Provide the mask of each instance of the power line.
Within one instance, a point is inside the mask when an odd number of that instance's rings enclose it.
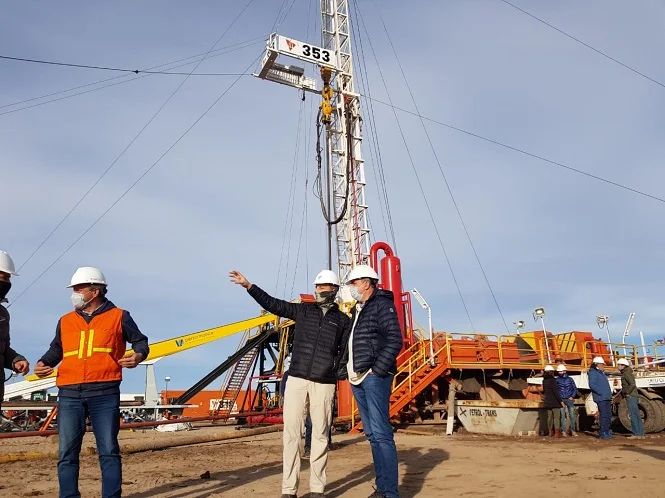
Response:
[[[398,117],[395,106],[392,106],[392,101],[383,72],[379,63],[365,23],[359,7],[357,9],[360,21],[367,35],[368,42],[373,55],[376,61],[379,74],[382,80],[391,106],[396,120],[397,126],[403,141],[413,171],[435,231],[453,280],[473,331],[475,332],[475,328],[469,311],[465,301],[451,262],[436,223],[423,186],[419,176],[403,130]]]
[[[601,177],[539,155],[498,141],[478,134],[449,124],[394,105],[390,102],[383,101],[365,95],[361,95],[365,98],[386,106],[395,110],[419,117],[425,120],[445,127],[487,142],[539,160],[565,169],[628,191],[660,202],[665,203],[665,199],[608,179]]]
[[[219,43],[244,13],[254,0],[250,0],[247,4],[219,37],[206,53],[203,58],[198,61],[195,66],[187,77],[185,77],[171,94],[122,151],[111,163],[78,201],[33,251],[18,269],[22,269],[46,243],[93,190],[118,162],[127,151],[137,140],[168,104],[188,80],[190,75],[197,69],[210,53]]]
[[[490,283],[477,251],[471,237],[459,207],[435,149],[423,118],[420,116],[420,121],[433,154],[445,184],[469,243],[475,256],[477,262],[505,327],[506,331],[510,334],[510,331],[493,289]],[[373,2],[388,39],[391,48],[409,93],[415,109],[418,114],[420,113],[416,100],[401,63],[398,56],[388,29],[375,1]]]
[[[13,103],[0,106],[0,109],[47,98],[57,95],[111,81],[122,79],[120,81],[83,91],[26,106],[2,112],[0,112],[0,116],[3,115],[21,111],[82,95],[114,86],[135,81],[147,77],[152,76],[152,74],[144,74],[128,79],[128,74],[121,75],[63,90]],[[207,57],[209,59],[247,48],[262,42],[254,39],[220,48],[211,53],[229,48],[230,49]],[[176,63],[194,58],[205,54],[199,54],[179,60],[156,66],[150,69],[158,67],[169,66]],[[195,60],[174,66],[170,69],[180,68],[198,62],[198,60]]]
[[[42,272],[15,298],[13,302],[17,301],[33,286],[59,261],[95,226],[156,166],[160,163],[163,158],[197,125],[234,86],[240,81],[241,77],[237,77],[219,96],[175,141],[157,160],[142,173],[140,177],[129,186],[105,211],[88,226],[80,236],[76,239]],[[247,68],[247,70],[259,61],[262,55],[259,55]]]
[[[88,69],[111,71],[138,74],[182,75],[193,76],[236,76],[245,75],[249,73],[196,73],[178,72],[158,71],[134,69],[129,69],[80,64],[69,63],[22,58],[0,55],[0,59],[24,62],[65,67],[83,68]]]
[[[523,13],[537,21],[543,24],[580,44],[602,56],[630,71],[664,88],[665,88],[665,84],[628,65],[600,50],[592,46],[580,39],[568,33],[531,13],[506,0],[499,0],[504,3]]]

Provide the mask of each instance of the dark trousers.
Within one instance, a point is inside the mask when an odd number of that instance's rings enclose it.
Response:
[[[611,422],[611,401],[599,401],[597,402],[599,413],[599,424],[600,428],[599,435],[602,438],[609,438],[612,436],[610,428]]]
[[[95,438],[102,476],[102,498],[121,498],[122,473],[120,451],[118,440],[119,426],[120,428],[119,394],[98,396],[86,399],[62,397],[58,400],[59,459],[58,464],[58,477],[60,489],[59,498],[81,498],[78,487],[79,473],[79,457],[86,428],[86,417],[90,417]]]

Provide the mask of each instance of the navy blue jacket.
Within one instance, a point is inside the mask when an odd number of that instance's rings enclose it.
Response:
[[[289,376],[296,377],[319,383],[330,384],[335,384],[337,380],[336,374],[343,347],[343,338],[348,336],[350,325],[349,317],[345,314],[334,304],[324,313],[319,305],[312,303],[292,303],[272,297],[253,283],[248,292],[264,309],[278,316],[288,318],[295,321],[293,348],[290,365],[288,371]]]
[[[2,403],[4,392],[4,388],[5,374],[4,369],[14,370],[14,364],[18,361],[25,361],[26,359],[10,347],[10,315],[6,308],[0,304],[0,404]]]
[[[577,389],[576,385],[574,381],[568,374],[564,374],[564,375],[556,377],[559,393],[562,399],[566,400],[570,398],[575,398],[577,393]]]
[[[588,374],[589,387],[592,392],[593,402],[605,401],[611,401],[612,397],[611,388],[607,377],[604,372],[600,372],[597,368],[593,367],[589,369]]]
[[[62,386],[59,390],[59,397],[80,398],[88,398],[103,395],[120,394],[120,380],[112,382],[99,382]],[[135,353],[141,353],[146,360],[149,353],[148,338],[142,334],[128,311],[123,310],[121,321],[123,339],[131,344]],[[40,359],[46,366],[55,367],[63,360],[63,352],[59,319],[56,329],[55,337],[51,343],[49,349]],[[114,304],[106,299],[101,306],[90,315],[80,311],[76,312],[89,323],[93,317],[115,308]]]
[[[361,305],[361,310],[357,312],[357,307],[352,310],[351,323],[355,323],[353,334],[353,371],[363,373],[371,368],[373,373],[381,378],[396,373],[396,359],[403,346],[403,339],[396,311],[392,292],[376,288],[369,299]],[[338,373],[339,378],[347,378],[346,365],[348,361],[348,336],[344,342],[345,346]]]

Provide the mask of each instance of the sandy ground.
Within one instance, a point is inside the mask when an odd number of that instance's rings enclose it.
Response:
[[[599,441],[591,437],[548,440],[537,438],[503,438],[468,435],[442,436],[425,436],[396,434],[400,463],[400,491],[402,498],[455,496],[532,498],[566,496],[620,496],[661,497],[665,495],[661,474],[665,457],[665,437],[656,437],[634,442],[620,435],[611,441]],[[135,454],[124,457],[124,498],[280,497],[281,492],[281,432],[242,439]],[[330,453],[326,496],[331,497],[365,498],[371,494],[374,476],[369,445],[363,436],[338,435],[334,437],[339,448]],[[29,496],[57,497],[57,486],[54,460],[5,464],[1,465],[0,496],[24,497]],[[100,497],[100,475],[96,457],[83,457],[81,473],[81,491],[85,498]],[[55,440],[1,440],[1,453],[55,448]],[[147,431],[121,434],[124,443],[145,439],[182,437],[179,434],[166,434]],[[303,460],[299,497],[308,493],[308,464]],[[208,471],[209,477],[200,477]]]

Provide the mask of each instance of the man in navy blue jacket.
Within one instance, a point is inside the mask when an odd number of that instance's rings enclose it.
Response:
[[[594,357],[592,365],[588,372],[589,387],[592,392],[593,400],[598,406],[599,412],[599,424],[600,428],[599,435],[599,439],[612,439],[610,427],[611,421],[611,407],[612,393],[608,378],[604,373],[605,363],[603,357]]]
[[[575,382],[567,373],[567,369],[565,364],[561,363],[556,368],[558,375],[556,378],[560,396],[565,406],[561,408],[561,432],[564,437],[568,435],[577,436],[575,429],[575,414],[574,399],[577,393],[577,388]],[[566,426],[566,420],[568,420],[568,424]]]
[[[340,362],[340,378],[348,376],[360,413],[365,434],[370,442],[373,458],[376,477],[376,490],[369,498],[399,498],[398,487],[398,463],[392,428],[389,422],[389,406],[393,378],[396,372],[396,359],[403,345],[403,339],[392,292],[377,289],[378,275],[369,265],[358,265],[349,274],[347,281],[353,298],[357,303],[352,312],[352,326],[348,340],[348,345]]]

